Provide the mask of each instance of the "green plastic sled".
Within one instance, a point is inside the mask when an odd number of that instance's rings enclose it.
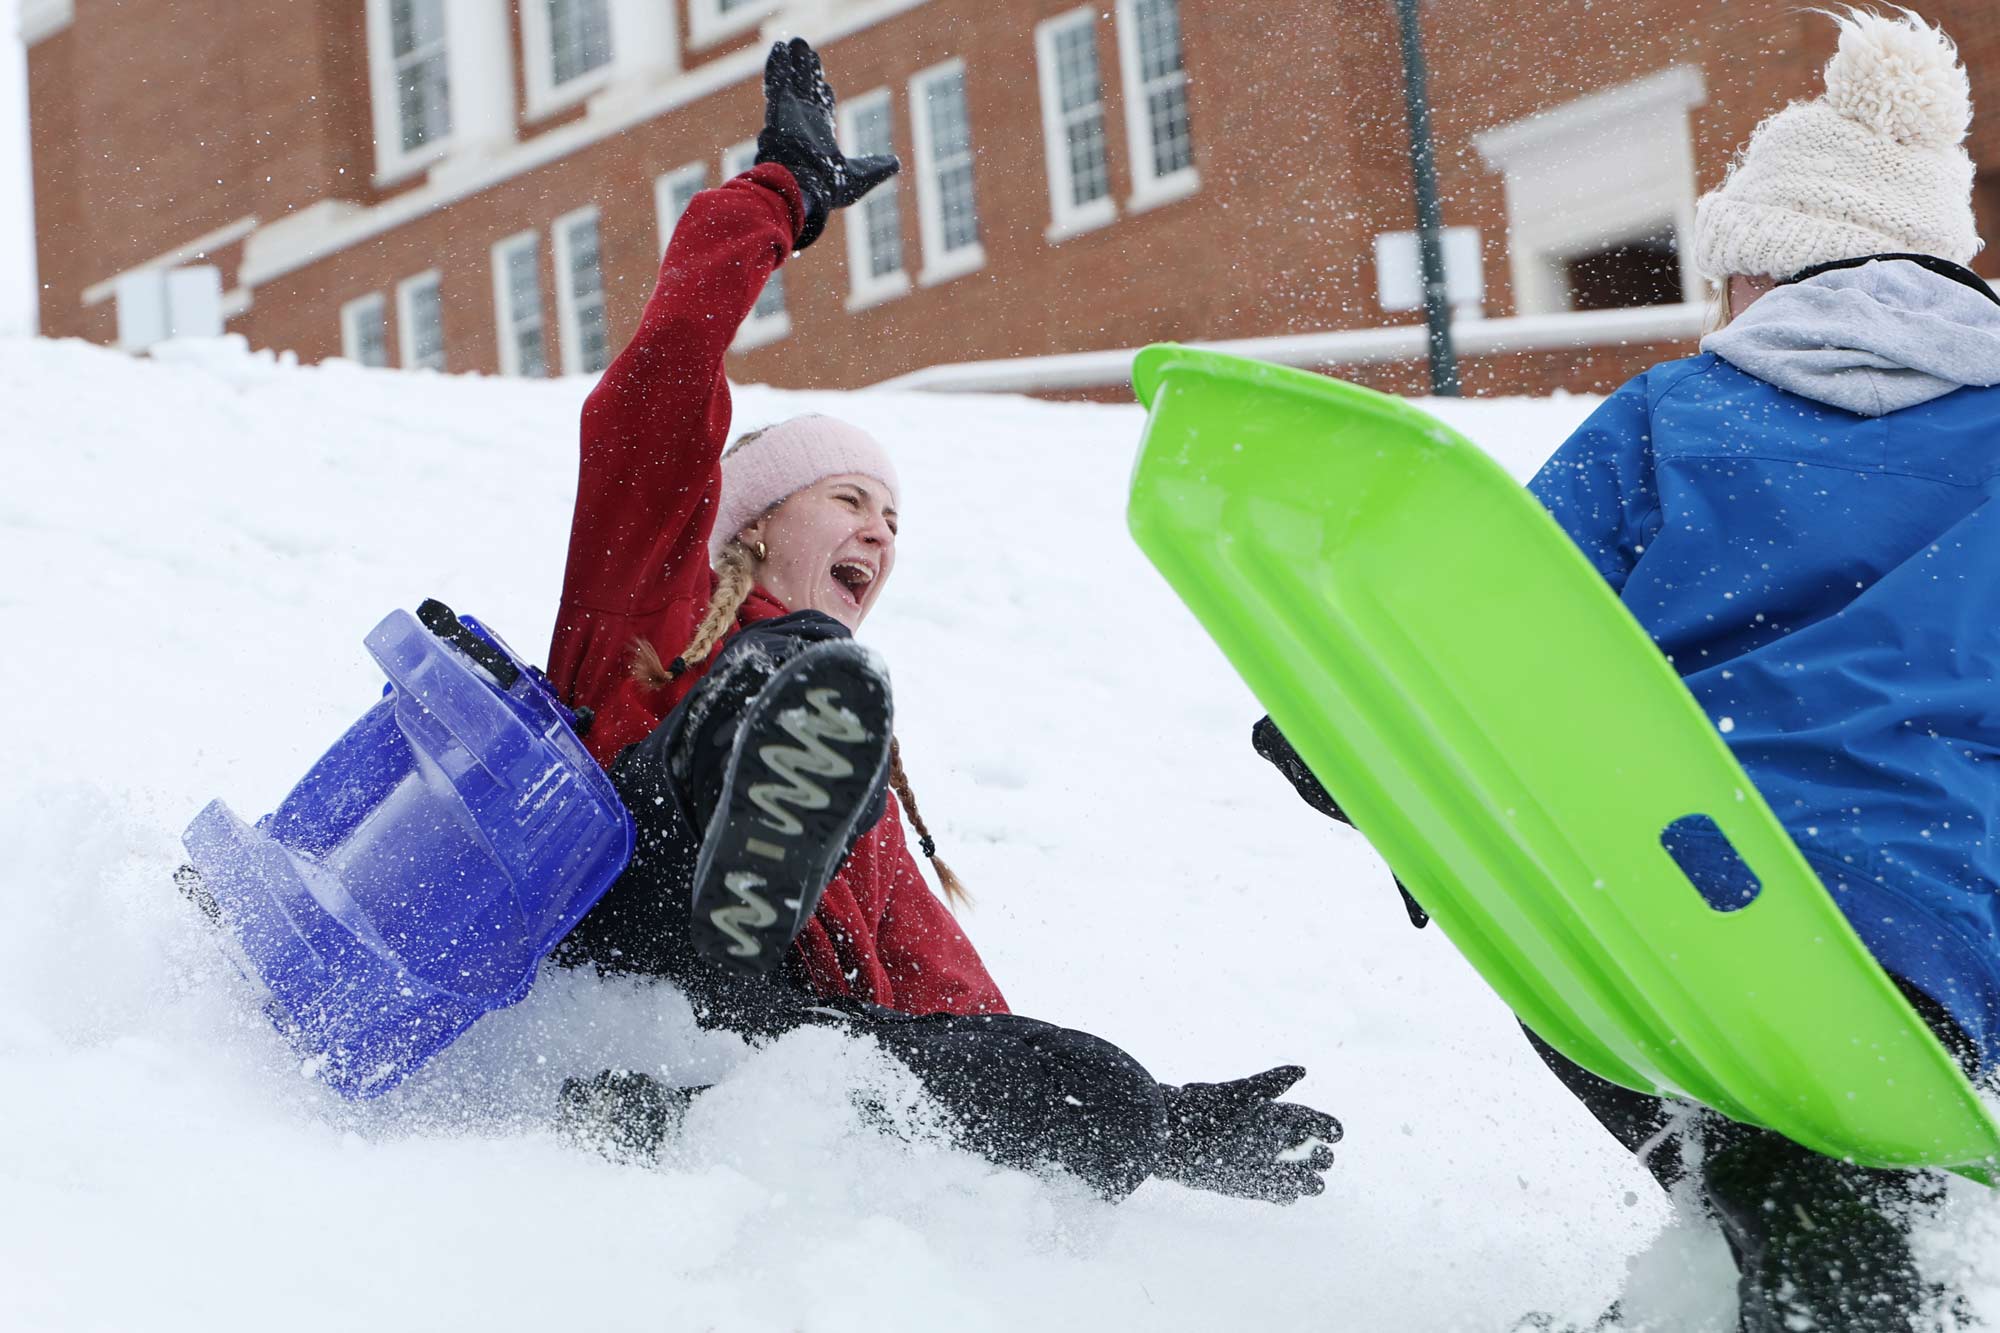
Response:
[[[1866,950],[1662,654],[1544,509],[1479,448],[1406,402],[1322,376],[1167,344],[1139,353],[1134,388],[1151,412],[1133,482],[1129,519],[1134,536],[1348,814],[1478,971],[1535,1031],[1573,1061],[1627,1088],[1696,1101],[1822,1152],[1874,1166],[1946,1166],[1991,1185],[2000,1132],[1965,1076]],[[1693,814],[1711,817],[1761,882],[1761,893],[1736,911],[1711,908],[1660,843],[1667,826]]]

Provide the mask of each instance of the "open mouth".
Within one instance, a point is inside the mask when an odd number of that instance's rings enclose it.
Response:
[[[865,599],[868,591],[876,579],[876,571],[859,561],[843,560],[834,563],[831,569],[831,576],[836,588],[858,608]]]

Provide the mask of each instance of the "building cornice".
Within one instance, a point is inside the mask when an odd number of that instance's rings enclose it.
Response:
[[[247,239],[238,280],[250,290],[591,146],[761,74],[765,53],[758,45],[704,63],[643,94],[622,96],[613,88],[593,99],[587,116],[484,156],[450,158],[435,167],[423,185],[370,207],[326,199],[256,230]],[[926,4],[929,0],[858,0],[850,4],[807,4],[777,13],[766,26],[769,32],[787,24],[823,47]]]

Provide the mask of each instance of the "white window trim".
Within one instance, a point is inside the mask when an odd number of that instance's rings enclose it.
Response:
[[[599,225],[599,268],[600,304],[602,300],[602,231],[599,210],[594,206],[587,206],[562,215],[551,224],[555,272],[557,280],[557,306],[560,364],[563,375],[586,374],[581,358],[577,295],[572,284],[570,227],[587,220]]]
[[[928,288],[984,268],[986,261],[983,240],[947,253],[942,253],[943,235],[942,206],[932,168],[931,142],[924,88],[929,81],[956,73],[963,76],[966,68],[963,58],[954,58],[924,69],[911,77],[908,84],[912,137],[912,157],[917,165],[917,196],[923,260],[916,282]]]
[[[685,181],[692,180],[698,183],[698,188],[705,187],[707,172],[705,163],[694,161],[657,176],[654,185],[654,197],[660,254],[664,255],[680,219],[681,213],[673,213],[671,201],[677,186]]]
[[[1700,301],[1704,288],[1692,260],[1697,175],[1688,112],[1706,101],[1705,77],[1697,66],[1675,66],[1473,135],[1473,143],[1487,166],[1505,175],[1510,276],[1515,315],[1568,313],[1570,292],[1562,269],[1567,259],[1670,225],[1678,242],[1684,301]]]
[[[375,318],[381,320],[385,341],[387,336],[387,312],[385,299],[380,292],[372,292],[344,303],[340,310],[342,356],[358,365],[365,365],[361,358],[358,316],[364,311],[372,311]]]
[[[886,275],[875,275],[870,272],[871,257],[865,209],[868,201],[884,194],[902,204],[897,194],[897,177],[893,176],[873,189],[863,200],[843,211],[850,287],[845,308],[855,312],[896,298],[913,290],[908,268],[908,237],[905,231],[901,267]],[[841,101],[837,112],[839,136],[846,152],[855,149],[853,125],[863,111],[879,106],[893,125],[893,107],[889,88],[881,87]]]
[[[1184,199],[1200,190],[1200,175],[1194,164],[1161,177],[1152,173],[1153,144],[1142,85],[1137,21],[1132,0],[1117,0],[1115,13],[1129,162],[1134,187],[1127,201],[1128,212],[1142,212]],[[1185,46],[1183,42],[1183,62],[1185,66]]]
[[[543,119],[578,103],[606,87],[615,79],[618,69],[618,37],[612,5],[607,4],[607,20],[610,24],[611,57],[603,65],[560,84],[554,81],[552,34],[545,0],[521,0],[519,7],[524,54],[526,98],[525,117],[530,121]]]
[[[529,229],[503,238],[490,248],[494,295],[495,322],[501,371],[504,376],[517,377],[522,375],[509,287],[507,257],[510,250],[524,244],[531,244],[535,247],[538,275],[540,262],[540,236],[537,230]],[[543,349],[544,368],[546,373],[548,338],[544,324]],[[537,311],[537,319],[545,319],[545,312]]]
[[[759,0],[726,13],[722,11],[719,0],[689,0],[689,47],[697,49],[708,47],[758,27],[767,18],[782,8],[784,0]]]
[[[1088,26],[1094,46],[1096,39],[1096,11],[1088,5],[1045,19],[1034,29],[1051,217],[1045,237],[1052,244],[1111,224],[1117,217],[1115,197],[1110,193],[1079,208],[1072,201],[1074,192],[1067,146],[1067,136],[1061,113],[1059,77],[1055,55],[1056,38],[1065,27]],[[1099,64],[1099,115],[1105,114],[1102,92],[1102,68]]]
[[[786,307],[773,314],[758,316],[753,308],[740,327],[731,345],[731,352],[744,352],[781,340],[791,333],[790,303],[791,293],[786,290]],[[744,166],[739,170],[748,170],[750,162],[754,159],[755,139],[742,141],[725,149],[720,158],[722,177],[725,182],[741,171],[732,170],[733,160],[743,160]],[[773,269],[774,275],[782,269]]]
[[[414,310],[412,295],[419,288],[427,284],[439,285],[441,299],[441,272],[434,268],[404,279],[396,285],[397,329],[399,360],[404,369],[430,369],[442,371],[444,366],[421,366],[415,359],[416,339],[414,335]],[[439,353],[441,359],[445,356],[442,344]]]
[[[369,79],[375,139],[374,185],[384,186],[409,178],[449,155],[458,132],[457,107],[453,105],[453,129],[445,135],[406,153],[401,147],[401,129],[387,0],[366,0]],[[449,4],[444,15],[447,71],[449,78],[451,41]]]

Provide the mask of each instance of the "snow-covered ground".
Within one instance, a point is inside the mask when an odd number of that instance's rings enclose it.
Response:
[[[996,1170],[927,1136],[913,1107],[906,1142],[862,1128],[850,1106],[857,1082],[908,1092],[874,1055],[824,1033],[800,1033],[759,1051],[695,1031],[671,991],[554,974],[387,1099],[351,1106],[303,1075],[171,887],[179,829],[211,795],[261,815],[380,688],[359,639],[385,610],[435,594],[539,656],[550,632],[572,494],[576,414],[585,386],[287,366],[224,344],[172,346],[141,362],[75,343],[0,340],[0,638],[8,666],[0,773],[0,1327],[32,1329],[1189,1329],[1503,1330],[1530,1309],[1587,1320],[1620,1292],[1668,1328],[1717,1327],[1729,1304],[1721,1243],[1679,1221],[1641,1173],[1539,1067],[1505,1012],[1436,931],[1412,932],[1384,870],[1359,838],[1312,815],[1248,749],[1256,705],[1125,535],[1122,508],[1139,411],[986,397],[740,392],[739,425],[828,409],[880,433],[904,469],[905,521],[897,577],[866,635],[892,662],[910,771],[946,853],[979,896],[966,924],[1017,1010],[1107,1035],[1168,1080],[1223,1079],[1294,1061],[1311,1069],[1296,1096],[1341,1115],[1349,1131],[1327,1195],[1284,1210],[1152,1184],[1114,1208],[1063,1182]],[[718,1084],[660,1168],[621,1168],[567,1146],[544,1124],[560,1078],[618,1062]],[[1562,399],[1452,403],[1443,413],[1525,476],[1592,404]],[[2000,1210],[1966,1186],[1925,1253],[2000,1319]]]

